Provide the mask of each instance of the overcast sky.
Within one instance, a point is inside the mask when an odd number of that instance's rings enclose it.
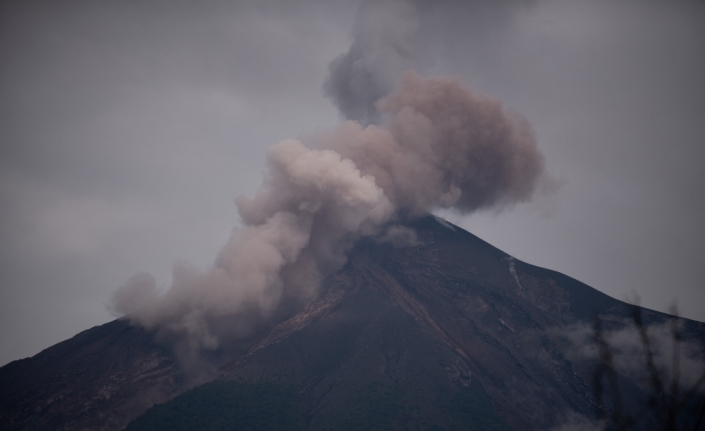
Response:
[[[172,264],[181,260],[206,268],[239,222],[232,198],[252,194],[262,179],[265,150],[282,139],[302,137],[336,125],[342,117],[322,90],[331,60],[348,50],[359,2],[200,2],[118,1],[5,2],[0,9],[0,364],[31,355],[82,330],[113,319],[104,306],[113,291],[138,271],[153,273],[162,287],[169,286]],[[705,2],[698,0],[660,1],[637,0],[603,1],[416,2],[418,27],[409,64],[424,76],[455,75],[473,89],[496,97],[531,121],[551,174],[563,185],[557,192],[501,213],[484,213],[463,217],[448,212],[442,215],[519,259],[565,273],[619,299],[638,293],[644,306],[665,311],[675,300],[683,316],[705,321],[705,215]]]

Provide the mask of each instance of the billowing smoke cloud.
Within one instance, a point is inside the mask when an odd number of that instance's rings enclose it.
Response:
[[[379,122],[379,115],[375,103],[394,89],[395,82],[402,72],[410,67],[410,61],[414,51],[414,37],[418,26],[418,22],[414,8],[409,2],[402,0],[383,0],[385,1],[363,3],[357,15],[353,32],[354,40],[348,51],[332,61],[329,67],[329,76],[324,85],[324,91],[333,101],[345,118],[357,121],[365,125]]]
[[[544,164],[531,129],[520,116],[506,112],[498,100],[473,93],[457,80],[441,78],[421,79],[414,71],[403,74],[398,91],[376,103],[384,125],[364,127],[349,120],[333,131],[315,137],[308,147],[299,141],[286,140],[270,148],[267,155],[267,176],[253,199],[237,198],[236,203],[243,223],[220,253],[213,267],[203,272],[181,264],[174,270],[173,285],[163,296],[155,295],[154,279],[140,274],[114,293],[113,310],[132,313],[130,318],[149,328],[157,328],[184,335],[197,347],[216,348],[225,331],[248,331],[245,317],[238,324],[222,324],[223,320],[235,316],[256,316],[266,320],[283,304],[304,304],[315,297],[322,278],[345,265],[347,252],[361,236],[371,236],[401,244],[401,235],[408,245],[417,241],[414,235],[395,226],[382,230],[401,214],[408,216],[426,214],[435,208],[455,208],[463,212],[509,205],[529,199],[543,176]]]
[[[378,101],[377,106],[383,117],[384,127],[371,126],[364,128],[355,122],[346,122],[329,138],[334,149],[354,161],[361,171],[372,176],[397,207],[419,214],[436,207],[457,209],[466,212],[497,205],[501,206],[527,200],[533,193],[544,169],[543,157],[537,149],[535,137],[527,121],[518,115],[505,112],[500,101],[483,95],[475,94],[455,79],[440,78],[422,79],[412,71],[403,74],[399,91]]]
[[[412,217],[428,213],[436,208],[454,208],[464,213],[485,208],[501,208],[529,199],[543,177],[544,163],[531,128],[521,116],[506,111],[498,100],[472,92],[455,79],[437,78],[423,79],[412,71],[405,72],[413,52],[417,21],[413,7],[403,0],[390,0],[362,5],[356,21],[353,43],[348,52],[332,62],[325,90],[348,120],[334,130],[314,137],[307,144],[290,139],[273,146],[267,154],[267,176],[254,197],[235,200],[244,227],[237,229],[218,256],[212,268],[202,271],[183,264],[175,267],[171,289],[158,296],[153,278],[140,274],[116,291],[109,309],[130,314],[131,318],[144,326],[183,336],[195,348],[215,348],[226,338],[245,335],[257,324],[272,318],[283,309],[300,306],[315,298],[322,279],[346,264],[346,254],[359,238],[366,236],[401,247],[419,244],[414,231],[392,223],[401,216]]]
[[[314,296],[322,276],[345,263],[345,250],[361,235],[371,235],[394,214],[393,206],[371,176],[362,174],[352,161],[331,150],[312,150],[293,140],[286,140],[272,147],[267,154],[268,176],[253,199],[239,198],[236,203],[245,227],[236,231],[220,253],[212,269],[203,272],[183,265],[175,268],[173,285],[164,295],[136,310],[132,318],[149,328],[156,327],[187,335],[192,344],[208,348],[218,347],[217,322],[229,316],[255,313],[267,318],[285,298],[306,302]],[[134,292],[131,282],[115,292],[114,300],[129,304],[125,297]],[[227,330],[242,330],[232,327]]]
[[[128,281],[115,291],[109,304],[107,304],[108,311],[115,316],[120,316],[133,313],[140,309],[146,304],[148,304],[157,299],[159,295],[159,291],[157,287],[155,278],[150,274],[140,272],[131,277]]]

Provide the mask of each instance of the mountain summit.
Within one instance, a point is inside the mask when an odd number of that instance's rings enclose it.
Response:
[[[416,430],[461,429],[492,430],[547,430],[572,415],[593,418],[597,408],[635,412],[650,393],[647,384],[616,366],[622,397],[601,400],[593,389],[596,360],[580,352],[586,350],[570,341],[580,328],[590,328],[598,317],[605,331],[618,331],[630,327],[633,308],[565,275],[523,263],[449,222],[430,216],[404,223],[403,229],[414,234],[398,240],[367,238],[357,243],[343,269],[326,279],[317,300],[253,335],[196,358],[124,318],[87,330],[30,358],[16,361],[0,368],[0,428],[11,430],[102,430],[189,429]],[[705,341],[705,324],[679,318],[683,340]],[[641,308],[641,316],[646,326],[667,325],[670,316]],[[648,420],[636,429],[649,429]]]

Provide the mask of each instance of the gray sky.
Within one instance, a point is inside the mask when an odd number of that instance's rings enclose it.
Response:
[[[111,320],[104,306],[113,290],[139,271],[152,272],[162,287],[169,286],[173,263],[185,260],[203,268],[210,264],[238,222],[233,197],[253,194],[262,177],[265,149],[285,138],[302,137],[340,121],[336,108],[322,93],[329,62],[348,49],[358,2],[171,2],[87,2],[2,2],[0,13],[0,364],[33,354],[84,329]],[[701,1],[536,1],[528,2],[436,2],[417,5],[418,27],[415,54],[407,61],[423,75],[454,75],[474,89],[495,96],[528,118],[535,129],[550,172],[563,184],[559,191],[500,214],[486,213],[463,217],[447,213],[449,219],[522,260],[563,272],[619,299],[636,292],[645,306],[666,311],[675,300],[683,315],[705,321],[705,248],[705,172],[701,166],[705,158],[705,3]]]

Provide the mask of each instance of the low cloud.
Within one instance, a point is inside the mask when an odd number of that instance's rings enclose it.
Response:
[[[646,331],[649,341],[654,363],[661,376],[661,380],[667,384],[673,380],[677,371],[679,378],[679,387],[688,391],[705,373],[705,356],[702,343],[692,339],[675,340],[671,321],[647,326]],[[636,326],[631,323],[618,329],[604,331],[603,336],[611,350],[613,363],[615,370],[643,387],[650,387],[651,383],[648,371],[646,351]],[[569,341],[572,346],[568,351],[572,360],[599,360],[599,352],[594,340],[594,329],[589,325],[581,323],[554,332],[554,334]],[[674,365],[674,354],[677,354],[678,362]]]

